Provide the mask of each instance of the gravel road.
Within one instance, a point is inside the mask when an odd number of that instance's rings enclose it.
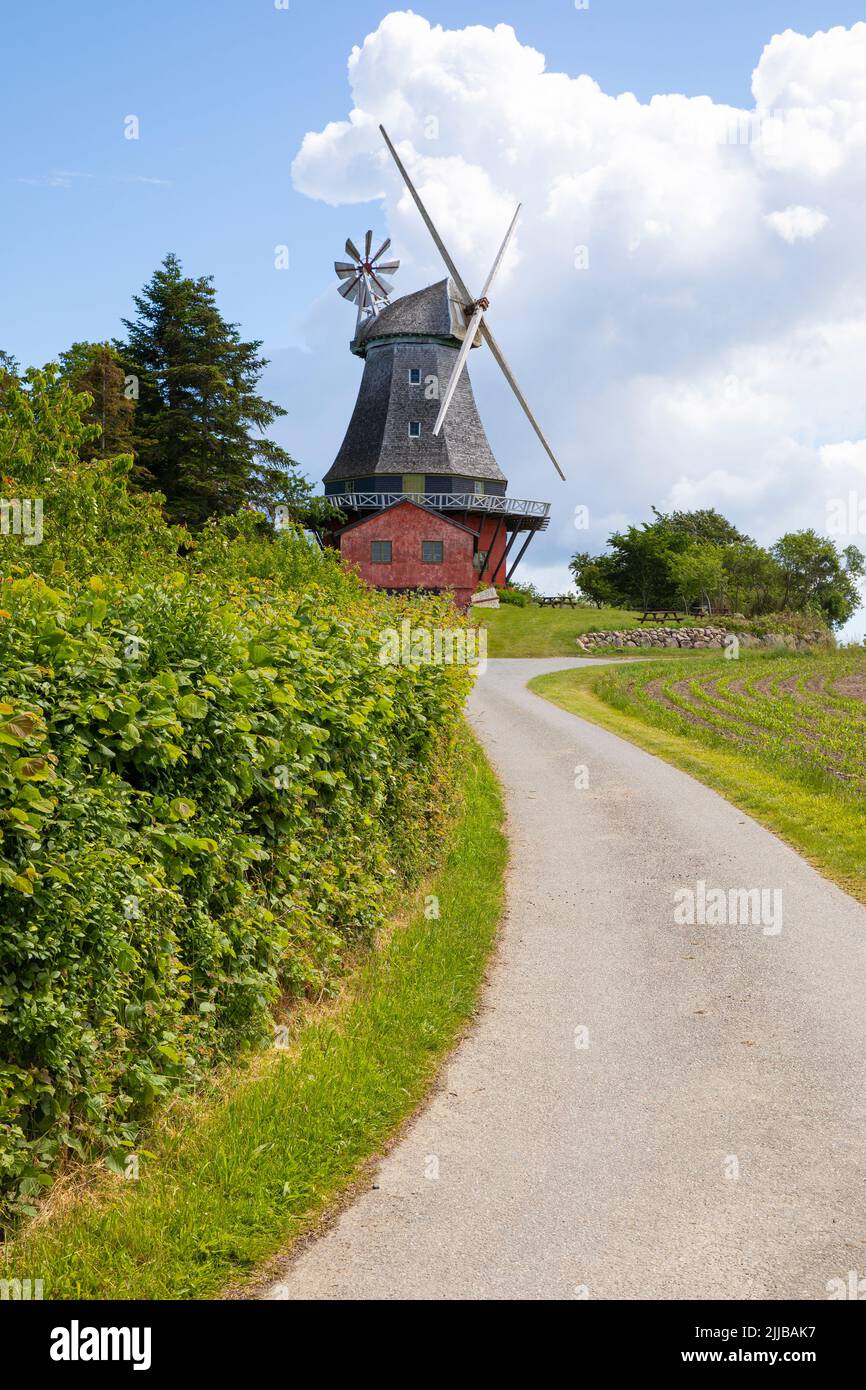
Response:
[[[431,1101],[380,1166],[374,1181],[264,1296],[273,1299],[827,1299],[828,1281],[866,1274],[866,909],[824,880],[789,848],[707,788],[619,738],[554,707],[524,688],[532,675],[586,662],[552,659],[491,661],[472,695],[470,717],[506,789],[512,854],[507,917],[477,1023],[453,1056]],[[681,924],[675,920],[675,893],[716,889],[766,889],[761,923]]]

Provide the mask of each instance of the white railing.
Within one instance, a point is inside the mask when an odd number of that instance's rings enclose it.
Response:
[[[351,492],[327,494],[326,500],[350,510],[382,509],[403,500],[408,500],[439,511],[450,509],[514,516],[524,516],[542,519],[549,517],[550,503],[489,494],[462,493],[388,492],[349,491]]]

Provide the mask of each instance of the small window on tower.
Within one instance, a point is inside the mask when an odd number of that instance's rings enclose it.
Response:
[[[409,369],[409,378],[410,384],[421,384],[421,369],[416,367]]]
[[[423,562],[441,564],[443,561],[443,541],[422,541],[422,558]]]
[[[391,563],[392,559],[392,541],[373,541],[371,544],[371,563]]]
[[[416,438],[421,436],[421,421],[409,421],[409,438]]]

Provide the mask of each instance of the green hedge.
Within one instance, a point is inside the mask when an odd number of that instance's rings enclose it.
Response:
[[[25,1210],[70,1154],[108,1150],[119,1163],[154,1101],[195,1083],[205,1067],[269,1035],[274,1001],[331,988],[346,956],[381,924],[401,883],[418,876],[437,842],[449,781],[453,738],[470,677],[464,667],[380,665],[380,631],[419,611],[426,625],[459,621],[446,601],[394,601],[371,593],[294,538],[254,540],[249,519],[239,540],[218,527],[197,542],[194,565],[129,581],[70,575],[11,574],[0,586],[0,1190],[8,1210]]]

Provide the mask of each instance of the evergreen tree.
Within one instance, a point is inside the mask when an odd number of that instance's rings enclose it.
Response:
[[[289,453],[265,437],[265,430],[286,411],[257,394],[257,384],[267,362],[260,354],[261,341],[242,342],[237,325],[226,323],[218,310],[212,277],[187,278],[176,255],[169,254],[140,295],[134,297],[136,318],[124,321],[128,339],[116,345],[128,370],[138,378],[139,399],[136,414],[136,452],[154,487],[165,495],[170,519],[197,527],[210,516],[234,513],[245,503],[270,512],[277,503],[287,503],[300,515],[310,492],[307,484],[299,477]]]
[[[128,383],[117,352],[110,344],[77,342],[60,355],[61,375],[76,391],[89,393],[94,400],[84,416],[88,422],[99,426],[99,436],[80,444],[80,456],[84,461],[96,456],[112,457],[134,453],[135,381]]]

